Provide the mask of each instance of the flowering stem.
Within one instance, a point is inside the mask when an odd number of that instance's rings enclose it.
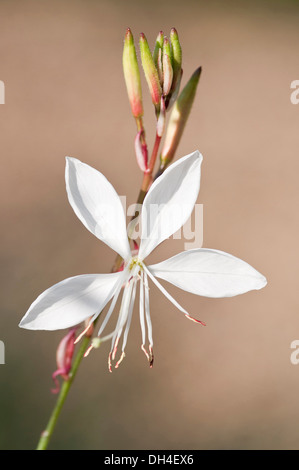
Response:
[[[161,140],[161,136],[160,136],[156,134],[155,142],[154,145],[151,157],[149,163],[148,167],[148,171],[144,173],[144,176],[141,188],[140,193],[143,192],[146,194],[152,181],[152,175],[158,153],[159,147]]]
[[[69,380],[65,380],[63,383],[55,405],[46,428],[42,433],[39,441],[36,450],[46,450],[55,427],[62,408],[71,386],[80,364],[84,356],[90,340],[90,336],[84,336],[81,342],[81,346],[76,355],[70,372],[69,373]],[[153,180],[153,173],[162,136],[159,136],[156,132],[156,136],[153,149],[149,163],[147,172],[145,172],[137,201],[138,208],[142,205],[147,192]],[[146,146],[144,130],[142,118],[140,116],[136,121],[138,131],[142,131],[142,142],[144,146]],[[117,272],[121,267],[123,260],[119,254],[115,260],[112,270],[112,272]],[[139,212],[138,210],[132,218],[133,219],[138,216]],[[160,170],[160,174],[162,174],[164,170]]]
[[[90,336],[85,336],[82,340],[80,348],[77,353],[73,362],[71,370],[69,373],[69,380],[65,380],[63,383],[55,405],[46,428],[41,434],[36,450],[46,450],[48,446],[51,437],[64,403],[69,391],[87,347],[90,340]]]
[[[81,345],[74,359],[72,367],[69,373],[69,380],[65,380],[63,383],[54,408],[51,415],[46,428],[41,434],[36,450],[46,450],[47,448],[63,406],[80,364],[83,358],[91,338],[88,336],[84,336],[81,341]],[[143,203],[145,196],[153,179],[152,175],[156,160],[161,139],[157,134],[156,137],[153,149],[149,164],[149,172],[144,174],[142,185],[138,196],[137,203],[138,205]],[[113,266],[112,272],[115,272],[119,270],[123,261],[120,255],[118,255]],[[134,219],[138,214],[138,213],[133,216]],[[162,174],[163,170],[159,173]]]

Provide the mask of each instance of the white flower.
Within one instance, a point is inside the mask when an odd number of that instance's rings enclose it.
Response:
[[[144,261],[147,257],[160,243],[173,234],[187,221],[191,214],[199,192],[202,155],[197,151],[173,163],[152,185],[145,198],[140,216],[141,222],[140,248],[136,257],[131,253],[126,228],[126,220],[121,202],[113,187],[101,173],[76,159],[67,157],[66,162],[66,188],[70,204],[78,217],[88,230],[118,253],[124,260],[124,269],[118,273],[80,275],[63,280],[45,291],[34,301],[18,326],[33,330],[54,330],[72,327],[90,318],[89,324],[94,321],[108,303],[112,300],[98,332],[99,339],[95,340],[92,345],[108,339],[113,339],[109,356],[109,369],[114,359],[119,341],[123,334],[122,352],[116,368],[123,358],[131,321],[137,286],[139,281],[139,308],[142,339],[142,347],[152,366],[153,358],[152,350],[153,346],[152,327],[150,315],[148,277],[172,303],[190,319],[203,323],[191,317],[165,289],[156,278],[163,279],[186,291],[202,296],[211,297],[230,297],[256,289],[260,289],[266,285],[266,278],[245,262],[229,254],[211,249],[195,249],[186,251],[154,265],[147,266]],[[114,331],[107,335],[102,335],[110,318],[122,289],[123,293],[118,320]],[[146,348],[146,330],[148,341],[148,352]]]

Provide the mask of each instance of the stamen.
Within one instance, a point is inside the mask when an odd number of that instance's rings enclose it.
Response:
[[[111,357],[112,353],[110,352],[108,356],[108,368],[111,373],[112,373],[112,364]]]
[[[149,345],[149,349],[150,357],[149,361],[150,363],[150,368],[154,367],[153,366],[154,358],[153,350],[151,346],[152,345]]]
[[[112,353],[112,360],[115,360],[115,356],[116,354],[119,341],[120,337],[118,336],[115,342],[115,343]]]
[[[185,317],[190,320],[196,323],[198,323],[202,325],[202,326],[206,326],[206,323],[202,321],[196,319],[188,314],[185,314]]]
[[[149,361],[150,368],[154,367],[153,366],[154,358],[153,351],[151,345],[149,345],[149,354],[147,351],[143,343],[141,346],[141,348],[142,350],[146,356],[148,361]]]
[[[139,314],[141,330],[142,340],[142,344],[141,348],[145,347],[144,346],[145,340],[145,328],[144,309],[144,287],[143,272],[142,274],[142,279],[140,282],[139,304]]]
[[[115,368],[118,368],[120,364],[123,360],[125,356],[125,352],[123,351],[121,355],[119,360],[118,361],[115,366]]]
[[[148,279],[146,273],[144,273],[145,296],[145,315],[146,319],[148,336],[148,340],[150,345],[153,344],[152,330],[152,326],[150,314],[149,292],[148,281]]]
[[[167,298],[182,312],[183,312],[188,319],[197,323],[199,323],[203,325],[203,326],[207,326],[206,325],[205,323],[190,316],[186,310],[174,299],[160,283],[153,275],[148,268],[144,265],[143,265],[145,273],[149,276],[154,283]]]
[[[88,348],[84,354],[84,358],[88,356],[90,352],[94,347],[94,346],[92,343]]]
[[[141,348],[142,350],[146,356],[148,361],[150,362],[150,356],[148,352],[147,352],[145,347],[143,343],[141,346]]]
[[[74,344],[77,344],[80,340],[87,332],[91,327],[93,323],[93,319],[87,326],[80,334],[76,339],[74,342]]]
[[[98,336],[100,336],[109,320],[113,312],[121,290],[122,289],[123,279],[124,278],[121,278],[116,290],[116,291],[111,304],[107,313],[104,319],[98,332]],[[125,272],[124,275],[125,277]]]
[[[116,339],[120,337],[122,332],[123,326],[125,325],[127,318],[130,301],[133,284],[128,282],[127,283],[124,289],[123,296],[121,304],[119,316],[117,322],[117,324],[115,328],[112,340],[112,344],[111,351],[113,352]]]
[[[134,278],[133,290],[132,290],[130,302],[129,307],[129,311],[127,317],[127,322],[124,334],[122,348],[122,352],[125,349],[127,341],[129,331],[132,318],[133,309],[135,301],[136,293],[137,283]]]

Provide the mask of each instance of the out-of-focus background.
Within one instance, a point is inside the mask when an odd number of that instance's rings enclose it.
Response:
[[[137,310],[130,331],[126,360],[111,375],[106,367],[110,344],[105,344],[83,361],[59,420],[50,449],[299,449],[299,366],[291,363],[291,341],[299,339],[298,246],[299,105],[290,103],[291,81],[298,79],[299,3],[294,1],[162,1],[78,0],[20,1],[0,1],[0,78],[5,84],[5,104],[0,106],[1,307],[0,338],[5,344],[5,365],[0,365],[0,449],[33,449],[56,401],[51,392],[56,347],[64,332],[34,332],[18,329],[18,323],[31,303],[43,290],[64,278],[83,273],[109,272],[114,259],[113,252],[89,233],[76,217],[67,201],[64,179],[65,155],[73,155],[103,172],[121,195],[126,195],[128,204],[135,202],[141,179],[132,147],[136,130],[128,102],[122,71],[123,38],[127,27],[131,28],[137,44],[139,32],[144,32],[152,46],[160,29],[167,35],[173,25],[177,28],[183,49],[184,84],[195,69],[202,64],[203,71],[196,98],[177,157],[199,148],[204,157],[201,189],[198,201],[204,208],[203,246],[227,251],[247,261],[268,278],[266,289],[229,299],[209,299],[197,297],[169,286],[169,290],[189,312],[207,323],[205,329],[187,320],[155,287],[151,287],[151,307],[155,346],[155,364],[151,371],[140,347],[140,330]],[[151,257],[152,261],[161,260],[184,249],[184,240],[171,239],[160,246]],[[153,136],[153,109],[143,80],[146,131],[150,143]]]

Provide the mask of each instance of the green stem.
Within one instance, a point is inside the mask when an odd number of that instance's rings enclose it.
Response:
[[[91,337],[85,336],[82,340],[80,347],[75,357],[71,370],[69,374],[69,380],[64,381],[57,399],[56,404],[53,410],[46,428],[42,433],[36,449],[37,450],[46,450],[53,432],[64,403],[69,391],[87,347]]]
[[[80,364],[91,338],[88,336],[84,336],[81,342],[81,346],[76,355],[69,375],[69,379],[63,382],[60,392],[46,428],[41,434],[36,450],[46,450],[65,401]],[[144,174],[143,182],[137,200],[137,204],[142,204],[151,182],[153,181],[153,172],[161,140],[161,136],[156,135],[156,137],[149,165],[150,172]],[[123,260],[121,256],[118,254],[111,272],[118,272]],[[136,121],[138,130],[144,130],[143,125],[142,118],[138,118]],[[159,172],[154,179],[161,174],[162,174],[165,168],[160,168]],[[138,215],[137,211],[132,220]]]

